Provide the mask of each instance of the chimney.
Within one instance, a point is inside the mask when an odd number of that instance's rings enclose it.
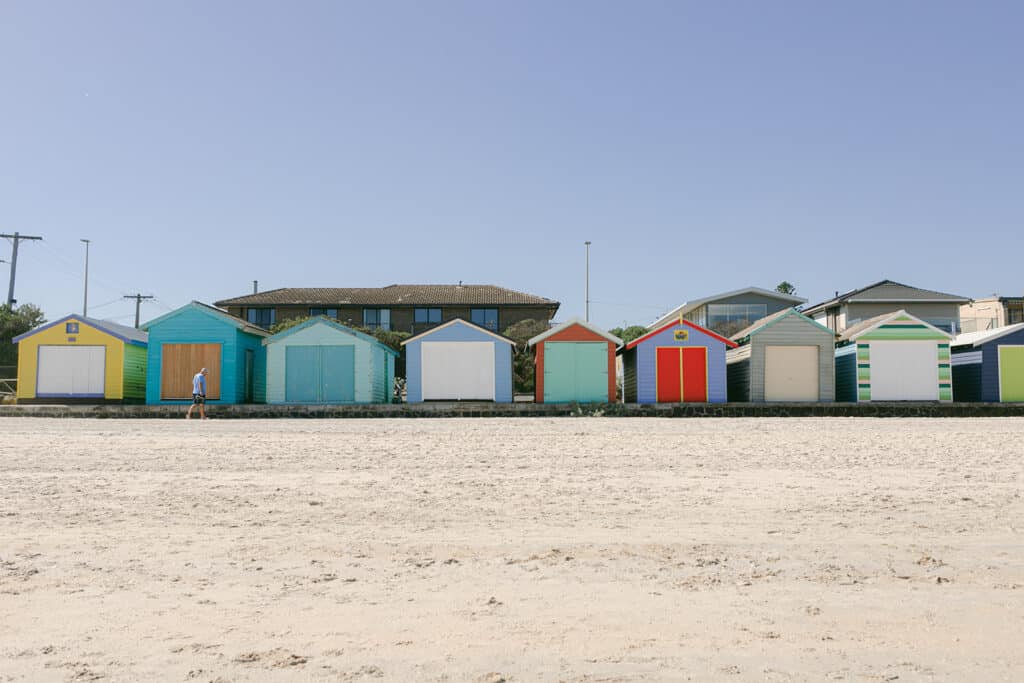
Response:
[[[258,280],[253,280],[253,294],[257,294],[258,292]]]

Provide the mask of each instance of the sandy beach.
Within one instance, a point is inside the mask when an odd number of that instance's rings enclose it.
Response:
[[[0,681],[561,681],[798,680],[1021,680],[1024,676],[1024,499],[1024,419],[728,419],[224,420],[62,420],[11,418],[0,423]]]

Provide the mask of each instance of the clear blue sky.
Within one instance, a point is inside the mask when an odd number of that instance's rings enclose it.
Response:
[[[684,300],[750,285],[771,288],[785,278],[812,302],[884,278],[971,296],[1024,294],[1024,39],[1024,3],[1016,2],[295,2],[8,2],[0,3],[0,231],[44,235],[45,243],[24,243],[18,268],[17,299],[40,304],[51,319],[82,308],[83,237],[91,239],[90,314],[130,323],[134,305],[118,297],[138,291],[158,297],[143,309],[144,321],[192,299],[209,301],[247,293],[256,278],[264,289],[294,286],[379,286],[394,283],[493,283],[558,299],[561,319],[584,312],[584,240],[591,240],[591,319],[604,326],[649,321]],[[0,263],[0,293],[7,294],[8,265]],[[10,259],[9,244],[0,240],[0,258]]]

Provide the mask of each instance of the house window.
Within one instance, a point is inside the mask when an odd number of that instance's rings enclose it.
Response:
[[[727,336],[735,333],[767,315],[767,304],[708,304],[708,328],[714,331]]]
[[[363,308],[363,326],[369,329],[375,329],[390,330],[390,309],[382,308]]]
[[[486,329],[497,332],[499,326],[498,309],[494,308],[475,308],[471,310],[471,322]]]
[[[441,308],[416,308],[414,311],[414,324],[436,324],[441,322]]]
[[[79,334],[79,322],[66,322],[66,334]]]
[[[273,325],[276,321],[276,309],[272,308],[247,308],[247,321],[250,323],[266,329]]]
[[[939,329],[954,335],[958,333],[954,319],[946,317],[948,318],[927,318],[923,320],[929,324]]]
[[[309,315],[312,317],[321,316],[325,316],[336,320],[338,316],[338,312],[336,308],[309,308]]]

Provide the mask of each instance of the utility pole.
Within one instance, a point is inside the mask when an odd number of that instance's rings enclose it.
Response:
[[[87,317],[88,293],[88,283],[89,261],[89,247],[91,240],[87,239],[81,239],[80,241],[84,243],[86,248],[85,253],[84,289],[83,310],[83,317]]]
[[[585,320],[589,323],[589,307],[590,303],[589,292],[589,254],[591,241],[585,241],[586,265],[585,290]]]
[[[22,240],[42,240],[42,236],[32,236],[22,235],[16,231],[12,234],[0,234],[0,238],[7,238],[13,240],[12,256],[10,264],[10,278],[8,298],[8,306],[12,308],[16,301],[14,297],[17,259],[19,243]]]
[[[153,299],[154,295],[143,295],[140,293],[133,295],[126,295],[122,298],[129,299],[133,299],[136,301],[135,318],[135,328],[138,329],[140,322],[140,308],[142,300]]]

